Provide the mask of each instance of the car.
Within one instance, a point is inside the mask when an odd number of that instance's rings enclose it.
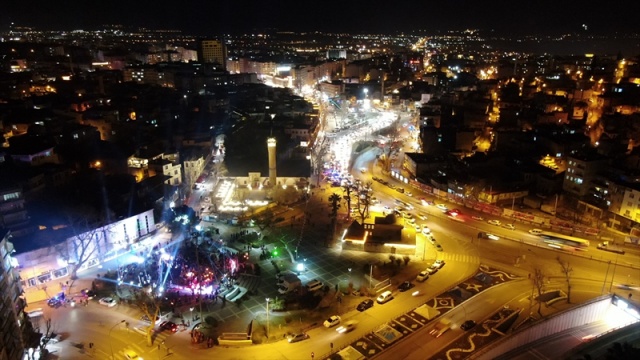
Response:
[[[343,334],[341,333],[346,333],[351,331],[355,329],[356,325],[356,322],[354,321],[347,321],[344,325],[340,326],[336,329],[337,332]]]
[[[422,270],[416,277],[416,281],[422,282],[426,281],[429,277],[429,273],[428,270]]]
[[[386,291],[382,293],[381,293],[376,300],[379,304],[383,304],[393,299],[393,296],[391,291]]]
[[[422,220],[427,220],[428,218],[426,214],[422,213],[418,213],[418,217]]]
[[[431,232],[430,228],[426,225],[423,224],[422,227],[422,233],[426,235],[431,233]]]
[[[278,287],[278,293],[284,295],[290,292],[291,290],[287,287],[283,285],[282,285]]]
[[[439,269],[437,268],[429,267],[429,268],[425,270],[427,271],[429,275],[433,275],[438,272]]]
[[[436,243],[434,246],[435,246],[437,251],[442,252],[443,250],[442,246],[440,244]]]
[[[473,320],[467,320],[463,322],[460,327],[461,329],[466,331],[472,328],[476,325],[476,322]]]
[[[372,179],[374,181],[378,182],[381,180],[375,176],[373,176]]]
[[[408,191],[406,191],[405,194],[406,195],[410,197],[414,196],[413,195],[412,192]]]
[[[47,305],[54,308],[57,308],[63,305],[63,301],[60,299],[56,297],[54,297],[47,300]]]
[[[540,236],[538,235],[542,234],[543,230],[534,228],[534,229],[529,230],[528,232],[533,235]]]
[[[159,327],[162,330],[170,330],[170,331],[175,333],[178,329],[178,325],[176,323],[169,321],[165,321],[161,323]]]
[[[510,230],[514,230],[516,229],[514,225],[512,224],[506,224],[502,225],[502,227]]]
[[[485,238],[496,241],[500,239],[499,237],[491,233],[483,233]]]
[[[437,204],[436,207],[440,209],[440,210],[444,212],[448,211],[448,207],[446,205],[442,204]]]
[[[408,219],[412,219],[413,217],[414,216],[410,213],[404,212],[402,214],[403,218]]]
[[[427,237],[430,243],[434,245],[436,244],[436,239],[431,235],[433,234],[427,234]]]
[[[124,351],[124,353],[125,359],[130,360],[143,360],[143,358],[139,356],[136,352],[130,349],[128,349]]]
[[[282,271],[276,274],[276,279],[278,279],[279,281],[277,282],[281,282],[280,280],[283,279],[285,276],[290,275],[298,275],[291,271],[286,270],[288,271]]]
[[[406,192],[405,191],[404,188],[399,187],[394,189],[397,190],[395,191],[402,193]]]
[[[114,299],[110,297],[104,297],[99,300],[99,304],[109,307],[113,307],[113,306],[117,305],[117,301]]]
[[[62,341],[62,337],[60,334],[52,333],[48,336],[44,336],[42,339],[43,344],[44,343],[51,344],[60,343],[58,342]]]
[[[42,308],[35,308],[31,310],[25,311],[28,317],[33,318],[34,318],[45,315],[44,314],[44,312]]]
[[[96,292],[90,289],[89,289],[86,288],[81,290],[81,294],[87,299],[89,300],[93,299],[96,295]]]
[[[406,209],[410,211],[414,209],[413,205],[406,203],[404,205]]]
[[[474,214],[471,218],[474,220],[480,221],[484,221],[485,219],[483,217],[475,215]]]
[[[423,205],[432,205],[435,203],[432,201],[428,200],[424,198],[421,198],[420,200]]]
[[[417,232],[421,232],[422,228],[421,229],[421,225],[415,223],[415,220],[411,222],[413,225],[416,231]]]
[[[340,316],[334,315],[324,321],[323,324],[326,328],[330,328],[339,324],[341,320]]]
[[[501,226],[502,225],[501,221],[493,219],[488,221],[489,224],[497,226]]]
[[[434,262],[431,266],[432,268],[436,268],[440,269],[445,265],[445,261],[441,259],[439,259],[435,261]]]
[[[306,333],[295,333],[287,336],[287,339],[289,343],[292,343],[302,341],[308,339],[309,339],[309,335]]]
[[[374,303],[372,299],[367,299],[358,304],[357,309],[358,311],[362,312],[372,307],[373,307]]]
[[[405,281],[398,286],[398,290],[401,292],[405,292],[405,291],[409,290],[415,286],[414,284],[409,281]]]

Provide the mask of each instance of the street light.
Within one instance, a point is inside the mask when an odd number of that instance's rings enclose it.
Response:
[[[271,299],[267,297],[265,300],[266,300],[266,306],[267,324],[267,342],[269,338],[269,303]]]
[[[112,326],[108,334],[110,347],[111,356],[112,360],[114,357],[112,343],[111,333],[114,328],[120,324],[125,322],[125,320],[124,320],[119,321],[119,322]]]

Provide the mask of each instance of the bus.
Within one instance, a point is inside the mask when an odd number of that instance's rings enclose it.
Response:
[[[538,235],[546,243],[551,247],[564,250],[577,250],[584,251],[588,250],[590,244],[588,240],[575,237],[552,232],[546,231],[541,231]]]

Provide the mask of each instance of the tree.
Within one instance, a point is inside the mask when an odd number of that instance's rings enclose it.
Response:
[[[260,215],[255,218],[254,219],[256,226],[262,231],[263,231],[268,228],[269,228],[273,225],[275,216],[274,215],[272,210],[271,209],[267,209],[260,214]]]
[[[530,279],[534,288],[537,292],[538,296],[538,314],[542,317],[541,311],[542,299],[542,295],[545,290],[545,285],[544,281],[545,275],[541,268],[535,267],[533,274]]]
[[[371,193],[370,191],[372,183],[371,181],[368,181],[362,188],[360,192],[359,192],[357,205],[359,214],[362,222],[363,224],[365,220],[369,215],[369,208],[371,201]]]
[[[351,186],[347,185],[343,187],[345,192],[344,199],[347,205],[348,212],[348,216],[350,216],[351,206]]]
[[[137,289],[133,291],[133,303],[143,314],[150,322],[146,329],[146,338],[148,347],[153,345],[153,337],[156,319],[160,316],[160,300],[153,294],[152,290],[148,292],[144,289]]]
[[[335,193],[333,193],[333,194],[329,196],[329,201],[331,204],[331,212],[329,216],[330,216],[331,220],[331,233],[332,239],[335,237],[337,222],[338,211],[340,207],[341,198],[339,194]]]
[[[558,262],[561,268],[561,272],[564,274],[567,285],[567,302],[571,304],[571,283],[570,281],[573,270],[568,261],[563,261],[559,255],[556,259]]]
[[[314,146],[311,153],[313,164],[313,170],[316,175],[317,180],[316,182],[316,186],[319,186],[320,182],[320,178],[322,174],[322,171],[324,163],[324,159],[329,150],[328,142],[326,137],[323,137],[321,141]]]

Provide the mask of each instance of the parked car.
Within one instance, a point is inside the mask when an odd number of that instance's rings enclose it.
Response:
[[[431,266],[432,268],[436,268],[438,269],[442,268],[445,264],[444,260],[440,259],[439,259],[435,261],[434,262]]]
[[[442,252],[443,250],[442,246],[438,243],[435,243],[436,250],[439,252]]]
[[[393,299],[393,296],[391,291],[386,291],[382,293],[381,293],[376,300],[379,304],[383,304]]]
[[[306,333],[296,333],[288,336],[287,337],[288,342],[291,343],[297,342],[305,340],[309,338],[309,335]]]
[[[471,218],[474,220],[480,221],[484,221],[485,219],[481,216],[473,215]]]
[[[403,188],[397,187],[399,188],[395,188],[395,190],[401,193],[404,193],[405,192],[404,188]]]
[[[35,308],[24,312],[31,318],[35,318],[41,316],[43,316],[44,313],[42,308]]]
[[[429,277],[429,272],[426,270],[422,270],[416,277],[416,281],[422,282],[426,281]]]
[[[178,329],[178,325],[176,323],[169,321],[164,321],[159,326],[161,330],[168,330],[175,333]]]
[[[405,292],[405,291],[409,290],[415,286],[414,284],[409,281],[405,281],[398,286],[398,290],[401,292]]]
[[[358,303],[357,310],[361,312],[362,312],[370,308],[374,305],[374,303],[372,299],[365,299],[367,300],[363,300],[359,305]]]
[[[476,325],[476,322],[473,320],[466,320],[460,327],[461,329],[466,331],[472,328]]]
[[[335,326],[339,324],[341,320],[340,316],[334,315],[324,321],[323,325],[327,328],[329,328]]]
[[[440,209],[440,210],[444,212],[448,211],[448,207],[446,205],[442,204],[437,204],[436,207]]]
[[[514,230],[516,229],[514,225],[512,224],[506,224],[502,225],[502,227],[510,230]]]
[[[488,221],[489,224],[497,226],[501,226],[502,225],[501,221],[493,219]]]
[[[110,297],[104,297],[99,300],[99,304],[109,307],[113,307],[113,306],[117,305],[117,301],[114,299]]]

